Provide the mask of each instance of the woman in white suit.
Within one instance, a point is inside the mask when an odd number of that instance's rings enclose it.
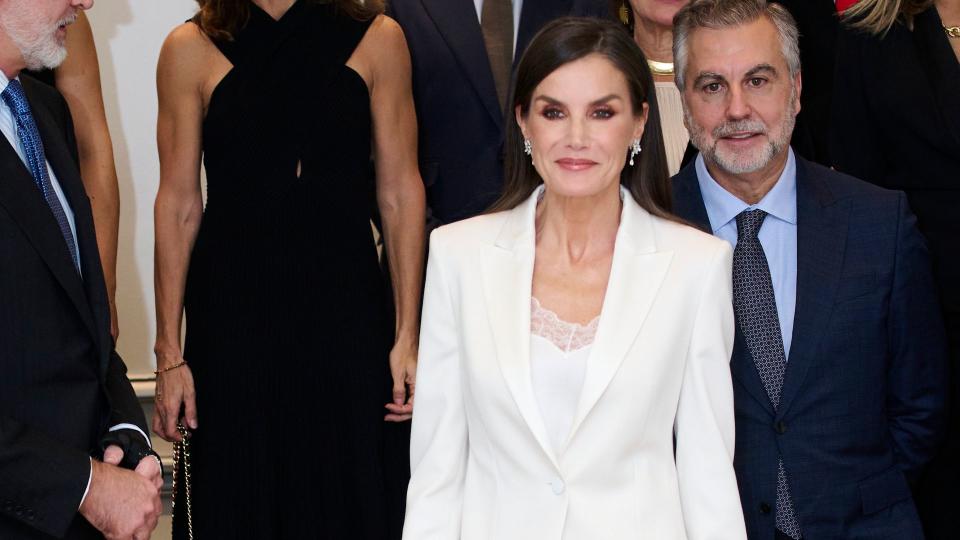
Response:
[[[651,76],[640,51],[616,24],[586,19],[562,19],[547,26],[533,41],[519,63],[514,98],[517,123],[508,128],[506,190],[492,213],[443,227],[432,233],[419,350],[418,386],[412,428],[410,481],[404,539],[483,540],[746,539],[733,465],[734,415],[729,363],[734,332],[731,298],[731,250],[729,245],[670,218],[668,181]]]

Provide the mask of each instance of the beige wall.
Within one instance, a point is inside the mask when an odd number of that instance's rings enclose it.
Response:
[[[152,348],[155,335],[153,291],[153,229],[152,206],[158,183],[158,165],[155,139],[156,107],[155,68],[160,46],[171,29],[191,16],[197,6],[193,0],[98,0],[88,14],[97,43],[107,116],[114,144],[121,199],[117,294],[120,325],[119,351],[126,361],[132,377],[151,376],[154,364]]]

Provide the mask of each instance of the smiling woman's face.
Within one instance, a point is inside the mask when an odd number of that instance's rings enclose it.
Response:
[[[672,29],[672,24],[673,18],[679,10],[690,2],[690,0],[629,0],[635,18],[645,22],[649,24],[653,24],[668,29]]]
[[[647,105],[635,112],[631,101],[626,77],[608,60],[596,53],[561,66],[543,80],[535,89],[528,113],[524,116],[517,110],[517,120],[525,138],[531,142],[533,164],[550,192],[564,197],[586,197],[618,189],[620,174],[626,163],[631,142],[641,137],[646,119]]]

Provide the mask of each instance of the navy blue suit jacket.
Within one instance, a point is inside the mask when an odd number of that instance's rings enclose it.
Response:
[[[818,540],[858,538],[902,540],[923,538],[908,483],[930,458],[941,430],[944,399],[945,350],[943,329],[925,247],[903,193],[881,189],[797,157],[797,299],[793,337],[779,409],[774,411],[739,328],[731,361],[737,422],[735,465],[749,538],[767,540],[774,538],[777,458],[783,456],[794,503],[804,537]],[[711,231],[693,163],[673,178],[674,210],[680,216]]]
[[[504,115],[498,102],[493,78],[473,0],[392,0],[388,5],[388,12],[402,27],[410,50],[413,70],[413,89],[418,121],[420,170],[426,189],[428,206],[435,220],[446,223],[472,216],[484,211],[501,193],[503,174],[502,150]],[[552,19],[566,15],[607,16],[609,12],[607,0],[524,0],[519,25],[515,58],[518,59],[535,33]]]

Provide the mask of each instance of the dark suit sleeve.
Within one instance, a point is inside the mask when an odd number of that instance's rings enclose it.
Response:
[[[887,403],[889,427],[899,464],[909,480],[914,480],[924,464],[930,460],[942,433],[946,386],[946,353],[945,336],[929,264],[929,257],[923,240],[916,226],[916,220],[909,209],[905,195],[901,193],[898,198],[899,206],[897,252],[889,310],[889,332],[891,356],[887,379],[888,389]]]
[[[127,370],[124,362],[116,352],[112,351],[106,379],[106,388],[111,404],[111,413],[110,426],[121,424],[133,424],[140,428],[144,434],[149,434],[143,410],[127,376]]]
[[[870,106],[869,87],[878,81],[865,81],[864,72],[870,59],[867,49],[869,37],[844,26],[839,33],[831,112],[830,150],[833,166],[838,170],[859,178],[875,183],[884,177],[885,160],[882,147],[878,138],[878,131],[874,126],[875,116]]]
[[[90,458],[84,452],[64,447],[58,442],[10,418],[0,415],[0,516],[18,521],[29,527],[58,538],[62,537],[75,517],[88,483],[90,472]]]

